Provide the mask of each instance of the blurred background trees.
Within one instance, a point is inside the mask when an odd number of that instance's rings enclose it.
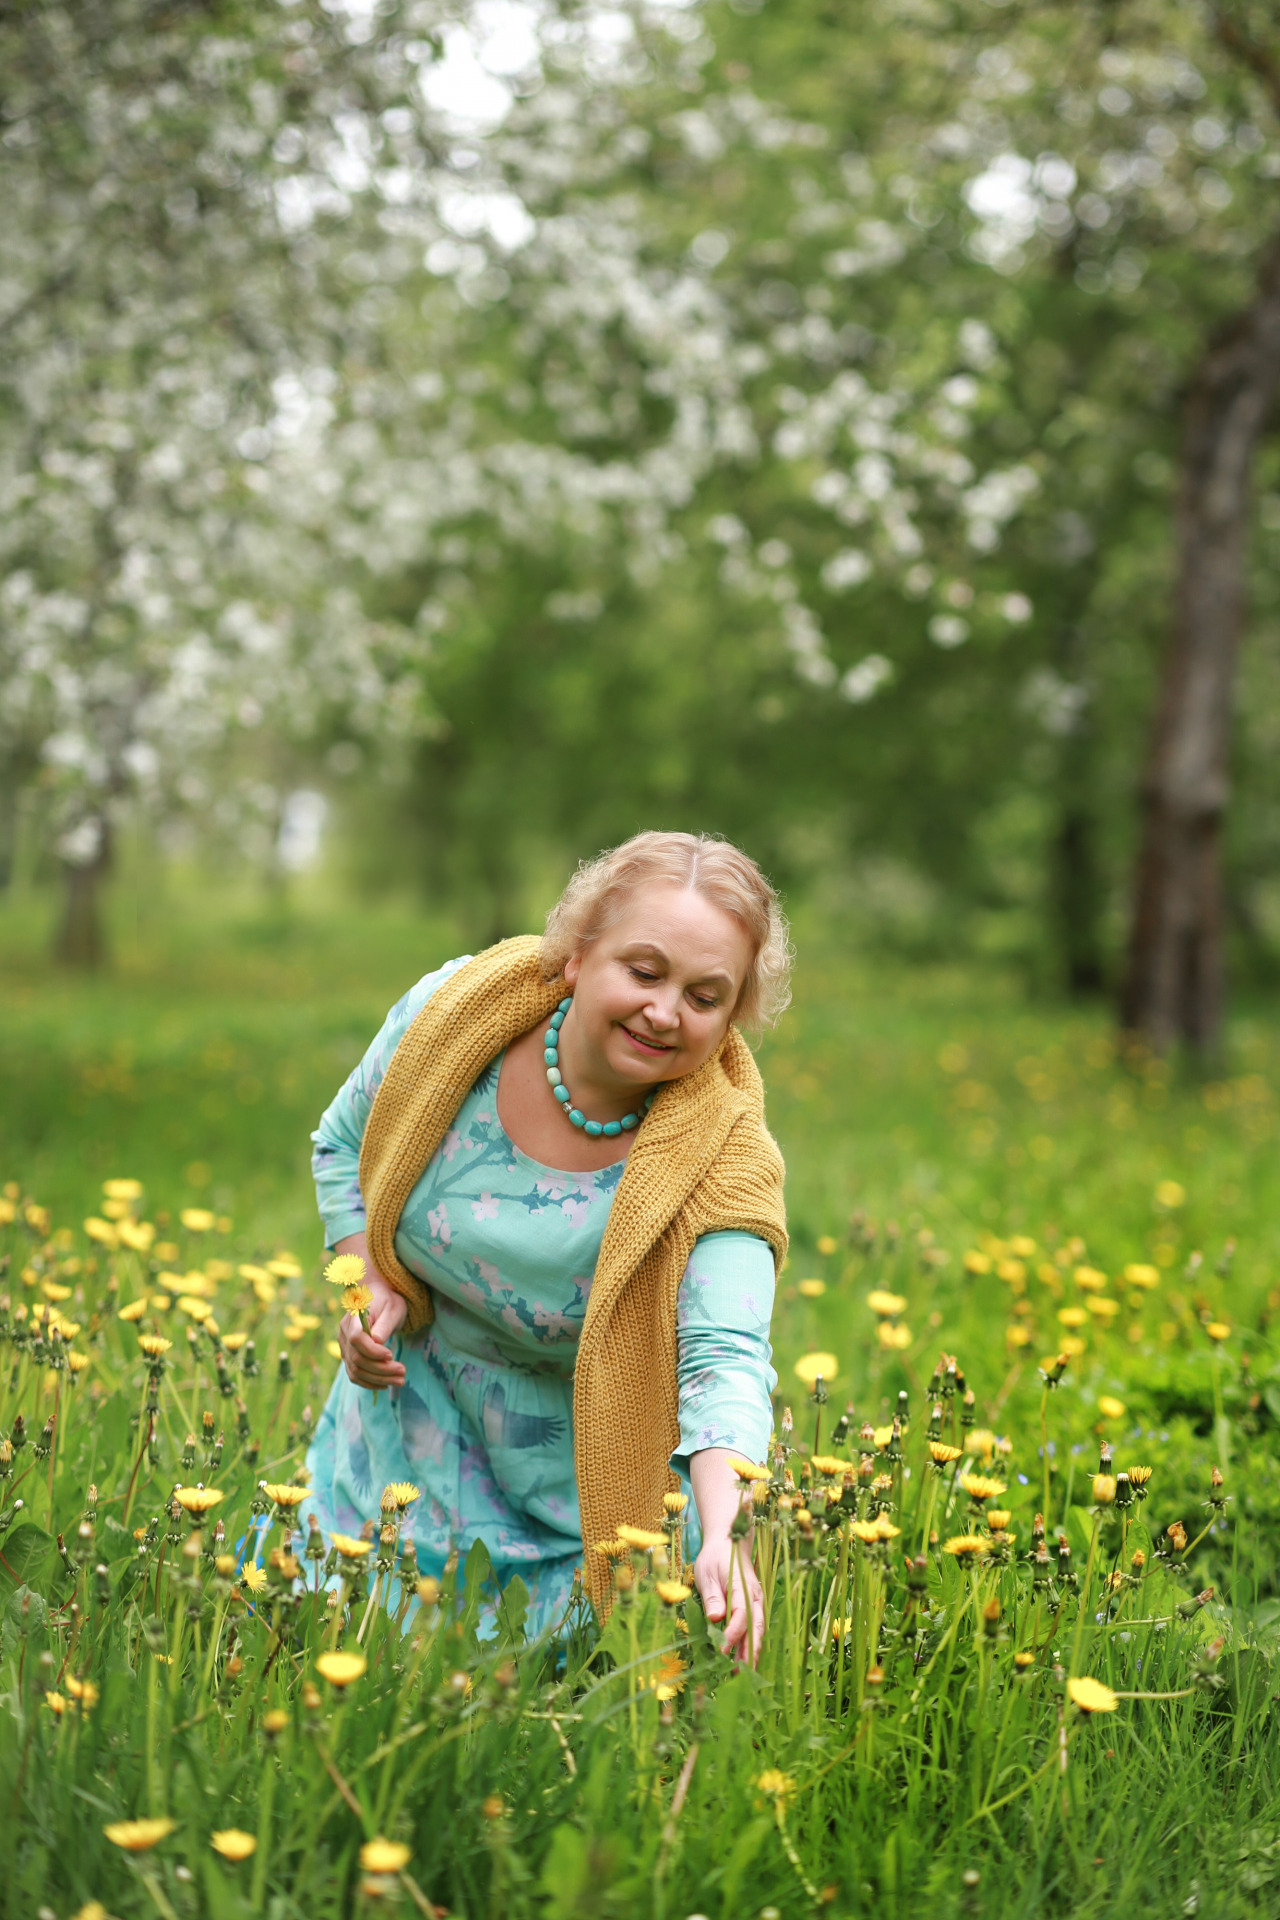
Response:
[[[318,834],[364,888],[426,888],[478,941],[526,924],[565,863],[647,823],[718,829],[746,841],[787,885],[866,940],[1016,963],[1041,990],[1124,991],[1133,1025],[1213,1046],[1223,931],[1238,974],[1269,979],[1280,948],[1276,589],[1270,561],[1280,522],[1261,298],[1277,224],[1276,57],[1265,7],[911,0],[853,13],[815,1],[598,7],[523,1],[124,5],[10,9],[0,20],[0,331],[0,858],[9,885],[61,875],[63,954],[101,954],[100,888],[121,823],[139,824],[168,855],[254,865],[269,879],[308,857]],[[1254,315],[1252,437],[1238,438],[1221,588],[1194,596],[1217,492],[1181,482],[1211,366]],[[1173,794],[1170,701],[1187,685],[1203,758],[1189,802]],[[1200,645],[1218,670],[1211,696],[1177,665]]]

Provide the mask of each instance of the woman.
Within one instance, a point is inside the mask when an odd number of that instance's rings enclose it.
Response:
[[[763,1458],[771,1426],[769,1325],[776,1267],[786,1249],[781,1158],[765,1127],[760,1076],[736,1025],[773,1019],[786,1003],[787,934],[774,891],[747,855],[711,837],[647,832],[578,869],[539,939],[513,939],[426,976],[402,1000],[319,1124],[313,1166],[329,1246],[365,1258],[373,1297],[368,1332],[351,1316],[339,1328],[343,1362],[308,1456],[320,1525],[352,1532],[376,1512],[384,1483],[409,1480],[423,1490],[409,1515],[421,1570],[438,1572],[449,1553],[482,1538],[502,1584],[519,1572],[531,1592],[530,1631],[554,1621],[568,1602],[576,1565],[594,1599],[607,1590],[607,1563],[595,1548],[622,1523],[656,1527],[667,1492],[691,1485],[701,1539],[692,1573],[710,1620],[726,1619],[724,1648],[742,1659],[760,1647],[762,1596],[746,1547],[730,1538],[741,1495],[730,1457]]]

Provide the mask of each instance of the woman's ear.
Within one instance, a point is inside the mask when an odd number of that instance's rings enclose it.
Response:
[[[563,977],[570,990],[574,989],[581,970],[582,950],[576,946],[565,963],[563,970]]]

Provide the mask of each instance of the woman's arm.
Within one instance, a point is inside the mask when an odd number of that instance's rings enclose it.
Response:
[[[375,1271],[365,1233],[366,1212],[359,1184],[359,1157],[367,1115],[400,1039],[434,990],[464,962],[465,957],[450,962],[416,983],[391,1010],[377,1036],[324,1113],[313,1135],[312,1167],[318,1205],[328,1244],[335,1252],[357,1254],[366,1264],[366,1281],[374,1296],[370,1317],[371,1331],[366,1334],[357,1317],[345,1316],[339,1327],[339,1343],[349,1377],[357,1384],[375,1389],[401,1385],[405,1371],[386,1344],[404,1320],[408,1303]]]
[[[695,1562],[693,1576],[709,1620],[726,1622],[722,1648],[737,1660],[757,1664],[764,1628],[763,1592],[751,1559],[751,1532],[735,1542],[731,1531],[743,1502],[743,1488],[729,1462],[733,1455],[726,1449],[704,1449],[690,1457],[690,1478],[701,1524],[703,1544]]]
[[[690,1256],[678,1298],[678,1368],[680,1445],[671,1462],[689,1474],[704,1540],[693,1571],[710,1620],[725,1620],[724,1647],[738,1658],[757,1658],[763,1629],[763,1597],[750,1560],[750,1533],[734,1544],[730,1533],[741,1506],[741,1486],[729,1462],[735,1454],[757,1462],[765,1458],[772,1423],[771,1392],[777,1381],[771,1363],[769,1328],[774,1292],[774,1260],[767,1242],[744,1232],[727,1232],[701,1237]]]

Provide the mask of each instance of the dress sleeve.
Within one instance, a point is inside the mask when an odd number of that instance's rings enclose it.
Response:
[[[701,1236],[692,1249],[679,1289],[677,1305],[677,1370],[680,1441],[670,1465],[687,1476],[690,1455],[707,1448],[729,1448],[756,1462],[764,1460],[772,1426],[771,1394],[778,1381],[771,1363],[770,1324],[775,1288],[774,1254],[766,1241],[747,1232],[727,1231]]]
[[[323,1114],[313,1135],[312,1172],[327,1246],[334,1247],[344,1236],[364,1230],[367,1214],[359,1186],[358,1165],[364,1128],[372,1102],[400,1039],[435,989],[470,957],[462,955],[421,979],[393,1006],[373,1042]]]

